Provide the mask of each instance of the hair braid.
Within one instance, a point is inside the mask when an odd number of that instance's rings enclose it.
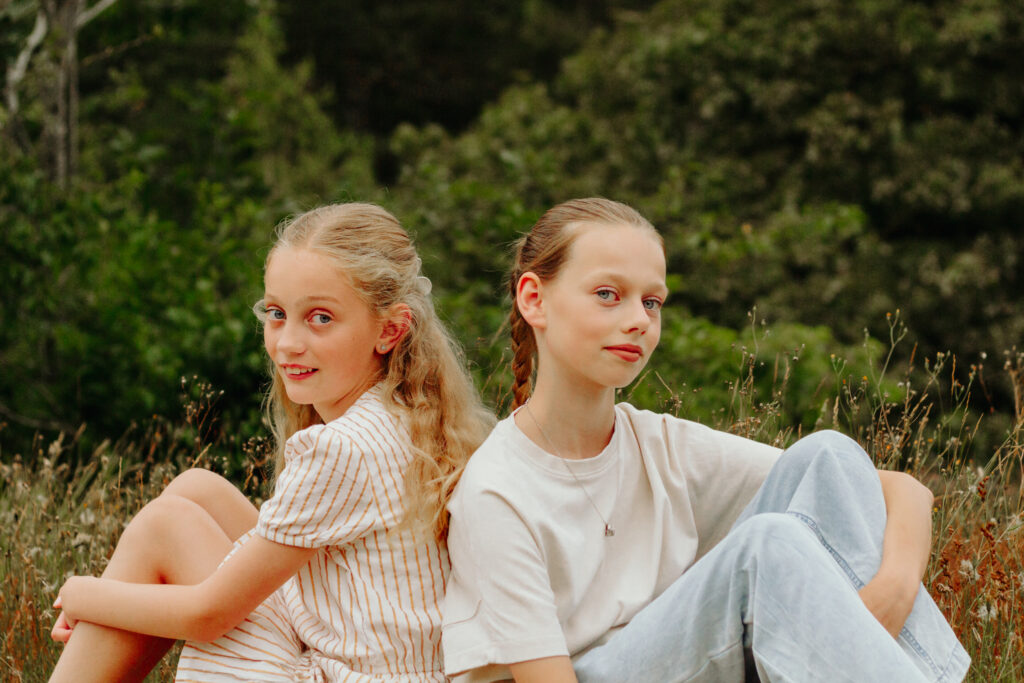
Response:
[[[532,329],[522,316],[514,302],[510,314],[510,332],[513,354],[512,367],[514,379],[512,410],[526,403],[532,392],[533,357],[536,347]]]

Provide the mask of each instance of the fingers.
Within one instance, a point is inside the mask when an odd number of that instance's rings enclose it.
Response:
[[[52,640],[66,644],[69,640],[73,631],[73,627],[69,624],[65,614],[61,611],[51,631],[51,636]]]

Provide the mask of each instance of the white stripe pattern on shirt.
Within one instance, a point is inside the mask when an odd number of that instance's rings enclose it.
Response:
[[[286,463],[276,483],[274,495],[261,508],[255,532],[273,542],[319,549],[313,559],[237,628],[212,644],[187,643],[178,666],[178,681],[274,680],[379,681],[423,683],[444,681],[440,648],[441,602],[449,569],[447,550],[430,538],[417,537],[409,530],[394,531],[403,514],[404,473],[413,453],[403,421],[385,410],[379,386],[365,393],[343,416],[326,425],[318,425],[294,434],[286,446]]]

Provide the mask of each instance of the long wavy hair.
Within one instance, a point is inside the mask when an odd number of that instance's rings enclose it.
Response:
[[[518,282],[524,273],[533,272],[543,281],[549,281],[556,276],[566,261],[571,245],[584,225],[628,225],[649,230],[662,242],[662,238],[650,222],[632,208],[619,202],[599,197],[568,200],[546,211],[527,234],[516,242],[514,262],[508,278],[508,288],[512,301],[509,319],[512,352],[513,390],[513,410],[526,402],[531,395],[534,369],[534,359],[537,349],[533,330],[521,315],[516,302]]]
[[[448,523],[446,505],[468,459],[493,426],[493,416],[484,407],[461,357],[461,351],[435,313],[429,282],[421,273],[421,263],[410,238],[394,216],[379,206],[362,202],[321,206],[284,222],[278,229],[277,240],[267,257],[267,263],[282,248],[303,248],[328,257],[344,273],[363,302],[378,316],[384,316],[394,304],[403,303],[411,309],[411,326],[398,343],[382,357],[383,400],[388,410],[403,419],[410,433],[414,456],[405,473],[404,524],[431,530],[438,540],[446,538]],[[281,470],[285,442],[293,433],[323,421],[312,407],[290,401],[278,372],[270,363],[272,382],[264,404],[275,440],[275,467]]]

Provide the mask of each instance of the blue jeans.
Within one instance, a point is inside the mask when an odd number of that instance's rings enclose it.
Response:
[[[971,661],[932,599],[921,585],[912,611],[898,640],[893,638],[865,607],[857,592],[879,569],[886,508],[876,470],[858,444],[837,432],[821,432],[805,437],[785,452],[727,536],[608,641],[580,655],[573,663],[580,683],[662,683],[692,681],[743,681],[751,653],[760,681],[865,681],[878,682],[961,681]]]

